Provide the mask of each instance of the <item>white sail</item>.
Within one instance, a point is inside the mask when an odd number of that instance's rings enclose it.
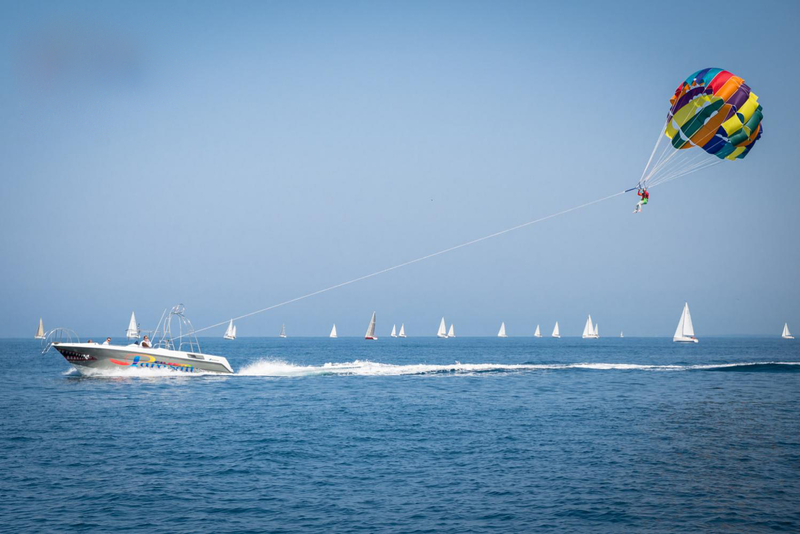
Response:
[[[393,337],[397,337],[396,329],[396,325],[393,325],[390,336]]]
[[[139,330],[136,321],[134,312],[132,312],[128,327],[126,331],[126,339],[139,339]]]
[[[236,328],[233,323],[233,320],[231,319],[224,335],[224,339],[230,340],[234,340],[236,336]]]
[[[404,328],[404,324],[401,324],[401,327],[399,332],[398,337],[405,338],[406,336]]]
[[[280,332],[279,337],[284,338],[285,338],[287,337],[286,333],[285,324],[282,324],[282,327]]]
[[[454,325],[451,323],[447,336],[448,338],[452,338],[456,337],[454,331]]]
[[[329,337],[332,338],[336,338],[338,337],[337,333],[336,326],[337,325],[333,324]]]
[[[35,339],[44,339],[45,337],[43,326],[43,322],[41,318],[40,319],[37,331],[35,335]]]
[[[785,323],[781,337],[784,339],[794,339],[794,337],[791,333],[788,328],[788,323]],[[41,328],[41,323],[40,325],[40,330]]]
[[[678,342],[698,342],[695,336],[691,315],[689,309],[688,304],[686,302],[673,338],[673,341]]]
[[[594,326],[594,336],[595,338],[599,338],[599,325],[596,323]]]
[[[687,303],[685,303],[685,307],[684,314],[685,316],[683,324],[683,335],[687,337],[694,337],[695,333],[694,330],[690,311]]]
[[[540,325],[539,327],[538,323],[536,329],[533,336],[539,338],[542,337],[540,330]]]
[[[376,312],[373,312],[368,328],[365,335],[365,339],[371,340],[375,340],[379,339],[375,336],[376,318]]]
[[[620,334],[620,338],[624,338],[624,334],[621,330]]]
[[[503,321],[497,335],[499,337],[503,337],[503,338],[507,337],[506,331],[505,324]]]
[[[593,338],[594,336],[594,330],[590,314],[587,318],[584,329],[582,334],[582,338]]]
[[[552,333],[552,337],[556,338],[560,338],[560,332],[558,322],[556,322]]]
[[[444,317],[442,317],[438,330],[437,335],[437,337],[442,338],[448,338],[447,334],[446,325]]]

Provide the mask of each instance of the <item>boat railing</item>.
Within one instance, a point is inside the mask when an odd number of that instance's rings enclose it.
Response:
[[[80,343],[80,338],[73,330],[66,328],[60,327],[51,330],[45,335],[41,342],[41,354],[47,353],[53,345],[55,343]]]

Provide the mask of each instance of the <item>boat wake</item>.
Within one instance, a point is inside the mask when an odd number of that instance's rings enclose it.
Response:
[[[207,376],[212,377],[245,376],[264,377],[298,377],[331,375],[338,376],[404,376],[445,374],[450,375],[467,375],[558,371],[569,370],[670,372],[693,371],[753,372],[773,372],[777,373],[800,372],[800,362],[750,362],[697,365],[651,365],[620,363],[591,363],[547,364],[529,363],[519,364],[471,363],[397,365],[361,360],[339,363],[328,363],[318,366],[299,365],[276,359],[262,359],[246,365],[234,375],[223,375],[208,372],[180,373],[167,368],[149,368],[129,367],[112,370],[84,369],[79,371],[73,367],[64,372],[64,376],[73,377],[108,378],[146,378]]]
[[[441,365],[425,364],[397,365],[358,360],[344,363],[329,363],[319,366],[307,366],[297,365],[280,360],[259,360],[242,368],[236,375],[243,376],[293,377],[321,375],[395,376],[410,375],[453,374],[474,375],[484,373],[509,373],[568,370],[596,370],[649,371],[658,372],[702,370],[706,371],[785,372],[800,372],[800,362],[756,362],[698,365],[646,365],[621,363],[521,364],[495,364],[491,363],[473,364],[456,363]]]

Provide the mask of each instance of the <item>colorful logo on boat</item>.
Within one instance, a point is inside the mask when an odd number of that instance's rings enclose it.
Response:
[[[157,360],[153,355],[135,355],[132,361],[125,361],[113,359],[109,360],[116,365],[146,368],[165,368],[183,372],[193,372],[193,366],[189,364],[182,364],[170,362],[165,362]]]

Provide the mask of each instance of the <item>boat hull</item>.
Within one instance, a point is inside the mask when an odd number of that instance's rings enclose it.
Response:
[[[781,339],[786,339],[791,340],[796,338],[792,335],[786,335],[781,337],[783,338]]]
[[[53,347],[82,374],[90,374],[94,371],[119,371],[128,368],[143,368],[172,370],[181,373],[190,373],[206,372],[228,374],[233,374],[233,370],[225,357],[156,348],[144,348],[137,345],[120,346],[110,345],[100,345],[93,343],[54,343]]]
[[[672,342],[687,343],[697,343],[700,341],[696,338],[684,337],[674,337]]]

